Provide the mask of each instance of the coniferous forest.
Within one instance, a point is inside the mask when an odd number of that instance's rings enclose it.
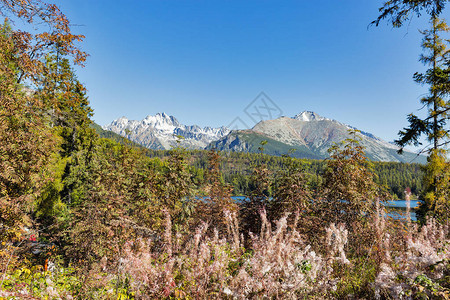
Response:
[[[418,145],[424,136],[431,144],[426,165],[368,161],[354,131],[349,133],[349,138],[329,149],[330,158],[322,161],[297,159],[289,156],[277,157],[264,154],[264,140],[257,154],[208,151],[189,151],[180,147],[167,151],[146,149],[101,128],[91,120],[93,112],[86,95],[86,88],[77,78],[75,70],[85,65],[88,54],[83,51],[83,36],[75,34],[68,19],[57,6],[37,0],[0,0],[0,13],[4,20],[0,27],[0,299],[292,299],[301,298],[324,299],[450,299],[450,246],[449,223],[450,195],[450,167],[446,150],[449,139],[448,117],[450,87],[447,26],[441,15],[448,1],[394,0],[384,2],[374,26],[386,21],[396,28],[406,24],[411,15],[420,14],[430,19],[429,28],[424,28],[421,60],[428,69],[414,75],[414,80],[430,89],[417,105],[427,107],[427,116],[423,118],[412,114],[407,117],[410,126],[401,130],[397,144],[402,148],[410,144]],[[403,218],[393,218],[382,205],[391,199],[406,199],[407,206]],[[410,219],[410,199],[419,199],[423,202],[416,211],[417,222]],[[30,23],[36,31],[28,31],[18,25]]]

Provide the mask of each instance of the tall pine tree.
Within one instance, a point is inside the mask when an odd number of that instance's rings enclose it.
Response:
[[[422,31],[423,36],[422,47],[426,53],[421,55],[420,60],[430,68],[424,73],[414,73],[414,80],[420,84],[429,86],[429,93],[421,99],[421,103],[428,109],[426,118],[422,119],[412,113],[407,117],[410,125],[399,132],[400,139],[395,142],[402,148],[408,144],[421,145],[419,138],[424,134],[431,143],[431,148],[436,151],[449,143],[449,131],[446,127],[449,113],[449,104],[448,97],[450,92],[449,69],[449,51],[447,47],[448,41],[440,36],[450,30],[446,23],[433,15],[431,23],[431,29]]]
[[[431,28],[422,32],[423,36],[422,47],[425,53],[421,55],[420,61],[430,68],[424,73],[415,73],[414,78],[417,83],[429,86],[429,93],[421,99],[421,103],[427,108],[427,116],[423,119],[413,114],[408,115],[409,126],[399,132],[400,139],[395,142],[402,148],[409,144],[421,145],[420,137],[425,136],[430,143],[424,148],[429,154],[428,163],[425,169],[425,175],[424,179],[425,187],[423,198],[425,202],[419,214],[423,217],[427,211],[440,218],[448,218],[447,214],[448,202],[447,196],[449,187],[448,182],[450,180],[446,146],[450,141],[450,132],[448,125],[450,106],[449,98],[450,92],[450,81],[449,56],[450,52],[447,46],[450,41],[441,37],[450,30],[445,21],[433,15],[431,19]]]

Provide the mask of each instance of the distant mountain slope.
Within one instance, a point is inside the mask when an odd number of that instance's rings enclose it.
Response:
[[[291,155],[298,158],[319,159],[323,159],[324,157],[313,152],[306,145],[289,145],[272,138],[269,136],[262,133],[258,133],[251,130],[236,130],[238,131],[233,131],[225,137],[217,141],[211,143],[207,148],[208,149],[214,148],[222,151],[245,152],[255,153],[259,152],[259,149],[261,141],[267,141],[267,143],[264,147],[264,153],[266,154],[280,156],[287,154],[293,149],[296,151]]]
[[[124,137],[111,131],[105,130],[99,125],[96,123],[92,123],[90,128],[93,128],[101,138],[105,138],[113,140],[122,144],[125,144],[130,145],[134,147],[141,148],[146,148],[139,144],[131,141]]]
[[[178,145],[190,149],[203,149],[211,142],[219,139],[228,134],[229,130],[224,127],[216,128],[206,127],[202,128],[196,125],[188,126],[179,123],[177,119],[164,113],[159,113],[154,116],[148,116],[144,119],[140,121],[130,120],[124,117],[117,119],[110,124],[104,127],[104,129],[114,132],[146,147],[152,149],[169,149]]]
[[[269,142],[264,147],[266,153],[277,155],[287,154],[290,149],[296,149],[292,156],[303,158],[312,158],[323,159],[328,157],[328,150],[334,143],[339,142],[349,137],[348,130],[352,127],[334,120],[322,117],[313,112],[305,111],[292,118],[286,117],[282,117],[272,120],[262,121],[255,125],[251,130],[239,131],[233,131],[228,135],[217,141],[211,143],[208,148],[217,148],[218,150],[239,151],[257,152],[261,140],[266,140]],[[410,162],[424,163],[426,160],[424,156],[418,156],[413,153],[405,151],[402,156],[397,153],[397,147],[378,138],[369,133],[361,132],[359,135],[361,139],[361,145],[365,147],[365,152],[369,159],[376,161],[387,161]]]

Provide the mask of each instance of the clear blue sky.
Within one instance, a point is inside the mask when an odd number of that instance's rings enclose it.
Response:
[[[91,104],[95,111],[94,120],[102,126],[121,116],[139,120],[150,114],[165,112],[176,117],[181,123],[217,126],[226,125],[238,116],[245,116],[243,110],[262,90],[289,116],[305,110],[312,110],[326,117],[333,118],[374,134],[389,141],[396,139],[398,130],[407,125],[406,115],[419,109],[419,97],[427,91],[412,81],[412,74],[425,68],[418,62],[421,37],[417,29],[426,26],[427,19],[415,19],[406,27],[394,29],[384,22],[380,27],[367,27],[375,19],[382,1],[350,0],[281,1],[251,0],[137,0],[133,1],[79,0],[61,0],[56,2],[73,23],[78,25],[72,30],[87,35],[82,47],[90,54],[86,67],[78,72],[79,78],[87,87]]]

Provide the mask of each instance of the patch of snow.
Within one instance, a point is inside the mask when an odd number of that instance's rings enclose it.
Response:
[[[323,117],[312,111],[304,111],[299,114],[296,115],[292,118],[301,121],[309,122],[311,121],[315,121],[330,120],[330,119]]]

